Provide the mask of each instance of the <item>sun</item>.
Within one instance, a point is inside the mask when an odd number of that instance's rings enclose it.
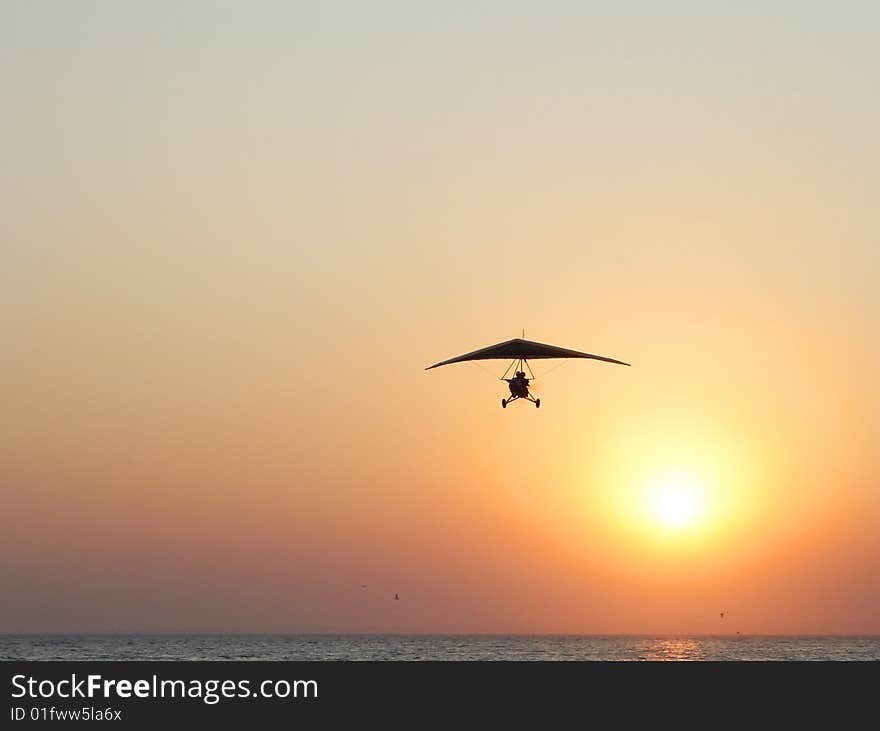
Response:
[[[665,526],[673,528],[682,528],[696,523],[703,512],[703,495],[705,487],[702,479],[694,473],[684,470],[667,470],[656,474],[649,478],[646,492],[649,510],[654,520]]]
[[[696,499],[692,492],[683,488],[671,487],[664,490],[657,496],[655,506],[656,514],[662,522],[671,525],[682,525],[691,522],[695,517],[697,512]]]

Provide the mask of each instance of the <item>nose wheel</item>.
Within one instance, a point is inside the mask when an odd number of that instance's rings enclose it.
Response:
[[[501,402],[502,408],[506,408],[507,406],[507,401],[504,399],[502,399]]]
[[[535,404],[536,408],[540,408],[541,401],[539,400],[541,399],[536,399]]]

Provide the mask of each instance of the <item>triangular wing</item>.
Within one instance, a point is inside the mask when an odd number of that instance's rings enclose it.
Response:
[[[527,360],[561,358],[577,358],[592,359],[629,366],[630,364],[614,359],[550,345],[517,338],[480,349],[435,364],[425,369],[427,370],[441,366],[460,362],[477,360],[498,359],[510,360],[522,358]]]

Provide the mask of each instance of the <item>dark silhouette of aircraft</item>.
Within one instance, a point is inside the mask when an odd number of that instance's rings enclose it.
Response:
[[[720,616],[723,620],[724,616],[724,612],[721,612],[720,615]]]
[[[571,358],[592,359],[628,366],[631,364],[614,359],[527,340],[520,337],[442,361],[426,368],[428,370],[441,366],[460,362],[495,359],[512,360],[500,379],[507,382],[511,395],[509,399],[502,399],[502,407],[506,408],[508,404],[516,400],[525,399],[535,404],[536,408],[540,407],[540,399],[532,396],[529,389],[530,382],[535,378],[528,361],[538,359],[567,359]],[[517,364],[514,378],[505,378],[515,364]],[[531,377],[526,377],[526,369]]]
[[[394,599],[397,600],[399,600],[399,597],[397,593],[395,593]]]
[[[519,398],[524,398],[535,403],[536,408],[540,408],[540,398],[532,398],[529,392],[529,384],[530,380],[523,371],[517,371],[514,378],[507,379],[503,379],[508,383],[511,394],[511,398],[507,399],[502,399],[502,407],[506,408],[507,404]]]

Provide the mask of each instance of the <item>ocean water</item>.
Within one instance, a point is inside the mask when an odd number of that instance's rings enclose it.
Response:
[[[880,661],[880,636],[657,636],[395,635],[0,635],[0,661],[21,660],[152,660],[266,660],[273,661],[350,660],[561,661]]]

